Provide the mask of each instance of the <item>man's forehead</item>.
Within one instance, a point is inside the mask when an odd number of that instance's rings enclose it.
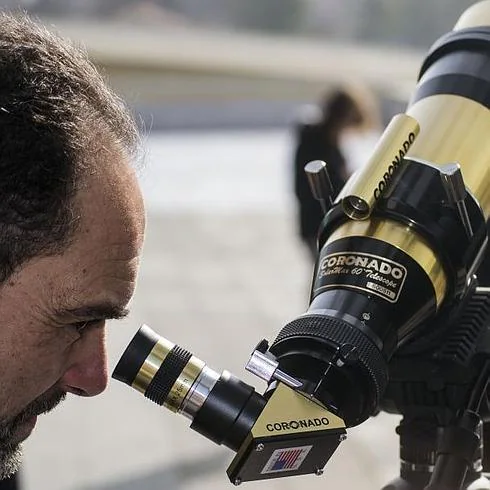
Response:
[[[115,152],[112,156],[107,158],[95,171],[87,173],[83,178],[84,184],[75,198],[75,205],[79,214],[79,221],[80,239],[89,234],[93,236],[89,239],[123,243],[133,241],[141,246],[145,225],[145,213],[143,199],[135,171],[123,154]]]
[[[12,287],[17,282],[16,295],[19,302],[22,295],[26,301],[40,302],[51,311],[67,310],[91,306],[99,311],[92,311],[101,315],[118,318],[124,315],[124,309],[133,295],[144,231],[144,214],[141,196],[135,175],[126,164],[122,164],[127,175],[120,175],[122,186],[110,185],[101,178],[95,179],[93,183],[81,191],[81,195],[76,197],[75,211],[80,214],[79,224],[71,241],[65,250],[59,254],[34,258],[21,268],[11,282]]]

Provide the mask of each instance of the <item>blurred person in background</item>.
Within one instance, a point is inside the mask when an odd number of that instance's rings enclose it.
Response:
[[[105,342],[105,324],[107,319],[123,317],[134,290],[143,238],[145,219],[142,198],[132,163],[138,152],[139,136],[133,120],[123,104],[108,87],[82,51],[23,16],[0,13],[0,190],[0,480],[13,475],[19,468],[22,442],[32,433],[39,415],[52,409],[69,394],[87,397],[98,395],[106,388],[108,378]],[[2,488],[15,488],[15,480],[6,480]]]
[[[351,86],[333,89],[325,95],[319,106],[305,106],[295,129],[296,143],[294,157],[294,188],[297,206],[297,223],[299,235],[313,261],[317,258],[317,234],[323,215],[320,203],[312,195],[304,169],[307,163],[314,160],[322,160],[326,162],[335,197],[345,184],[357,163],[346,161],[346,153],[352,158],[351,146],[356,145],[367,133],[376,131],[379,126],[379,110],[373,94],[365,88]]]

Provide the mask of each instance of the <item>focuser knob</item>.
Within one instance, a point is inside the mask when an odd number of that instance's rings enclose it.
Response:
[[[326,213],[332,205],[335,196],[335,192],[328,172],[327,165],[324,161],[319,160],[315,160],[308,163],[304,168],[314,198],[320,202],[323,212]]]

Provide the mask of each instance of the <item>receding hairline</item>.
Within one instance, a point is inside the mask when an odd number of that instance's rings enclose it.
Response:
[[[72,85],[77,82],[77,86],[71,91],[66,104],[78,104],[80,109],[89,108],[88,118],[100,117],[98,123],[105,122],[107,127],[135,161],[141,154],[141,138],[138,126],[128,106],[112,88],[101,67],[97,67],[92,61],[84,44],[60,33],[54,26],[48,26],[39,19],[30,15],[24,11],[0,11],[0,67],[2,63],[2,51],[6,52],[17,47],[22,55],[31,57],[25,62],[38,69],[39,73],[50,74],[57,72],[61,77],[66,73],[66,78]]]
[[[76,195],[85,182],[84,174],[105,165],[105,153],[108,159],[116,147],[126,157],[124,163],[134,167],[140,153],[141,143],[138,128],[128,108],[111,88],[100,72],[90,60],[84,47],[69,39],[25,13],[0,11],[0,67],[4,81],[0,86],[0,106],[5,110],[0,121],[8,151],[3,164],[4,182],[8,182],[10,173],[17,169],[17,179],[9,181],[22,183],[19,187],[3,185],[22,206],[20,213],[5,200],[0,209],[5,221],[0,222],[0,232],[6,243],[15,243],[16,247],[2,250],[1,282],[26,261],[37,256],[56,254],[66,248],[66,243],[76,228],[80,211],[76,209]],[[46,206],[40,207],[35,204],[41,196],[50,196]],[[28,174],[42,177],[37,180],[25,179]]]

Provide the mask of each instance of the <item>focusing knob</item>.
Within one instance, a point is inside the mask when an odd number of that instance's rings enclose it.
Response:
[[[315,160],[308,163],[304,168],[314,198],[320,202],[323,212],[325,213],[332,207],[334,195],[334,190],[327,168],[327,164],[323,161],[319,160]]]

